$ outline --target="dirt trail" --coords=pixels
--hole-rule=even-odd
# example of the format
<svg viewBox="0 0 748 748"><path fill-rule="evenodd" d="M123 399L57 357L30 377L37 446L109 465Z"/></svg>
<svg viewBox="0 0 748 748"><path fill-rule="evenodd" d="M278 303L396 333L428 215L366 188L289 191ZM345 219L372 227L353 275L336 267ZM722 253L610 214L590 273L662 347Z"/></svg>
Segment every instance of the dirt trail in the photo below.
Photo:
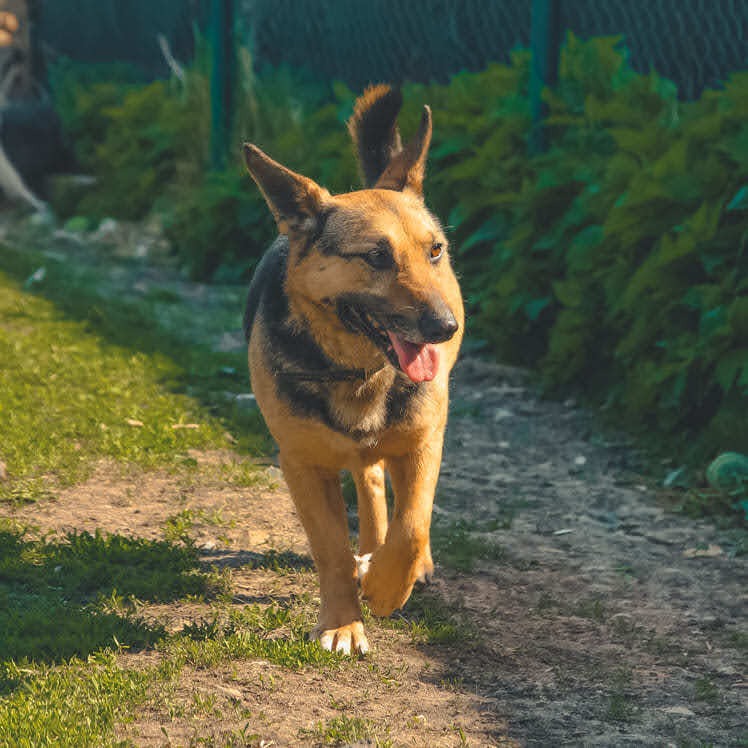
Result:
<svg viewBox="0 0 748 748"><path fill-rule="evenodd" d="M746 666L748 558L732 556L724 538L711 526L668 513L649 482L638 474L634 454L624 446L606 443L584 410L537 398L524 372L468 357L455 368L451 416L435 515L437 578L431 590L472 634L458 643L422 645L378 623L369 627L376 650L370 659L342 673L292 672L256 661L185 675L175 695L211 693L224 716L211 720L152 709L123 732L138 744L164 744L163 724L176 743L242 726L253 713L253 728L276 745L314 744L302 731L342 712L383 723L394 745L701 745L738 746L748 742L748 670ZM232 567L233 604L280 601L317 592L314 573L306 569L287 576L242 565L255 554L274 549L306 554L306 543L278 470L268 467L267 480L249 489L224 484L215 469L186 478L156 472L118 471L104 465L87 483L65 491L58 500L15 511L22 520L57 529L106 530L162 538L165 520L186 508L197 512L192 532L208 561ZM204 285L196 295L189 285L165 273L118 267L109 281L136 290L139 276L190 299L192 315L221 304ZM205 605L173 605L149 611L175 628L208 613ZM459 573L440 561L441 544L443 560L458 551L473 570ZM213 337L217 350L239 339L231 329ZM208 466L225 458L220 455L194 455Z"/></svg>
<svg viewBox="0 0 748 748"><path fill-rule="evenodd" d="M472 666L480 692L492 699L496 715L508 722L510 735L529 745L583 744L588 745L744 745L748 735L748 673L745 647L748 582L746 558L732 558L715 528L667 512L638 473L630 450L606 443L593 428L591 417L578 409L535 398L518 371L467 359L456 370L454 394L455 409L467 411L451 419L440 493L441 516L480 524L514 510L511 526L488 534L507 551L501 563L480 563L477 574L444 576L438 587L446 599L463 607L478 624L493 656L490 666Z"/></svg>

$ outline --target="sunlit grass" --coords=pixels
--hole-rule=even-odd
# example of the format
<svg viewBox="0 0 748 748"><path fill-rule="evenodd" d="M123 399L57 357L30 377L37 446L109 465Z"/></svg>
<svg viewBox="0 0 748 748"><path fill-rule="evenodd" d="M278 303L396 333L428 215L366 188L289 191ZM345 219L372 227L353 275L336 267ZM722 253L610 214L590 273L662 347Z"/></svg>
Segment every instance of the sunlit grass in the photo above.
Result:
<svg viewBox="0 0 748 748"><path fill-rule="evenodd" d="M257 412L239 412L226 402L225 391L248 389L242 356L233 355L228 366L226 355L188 344L184 334L160 328L154 305L126 303L98 295L95 279L53 260L44 260L45 278L32 285L48 299L24 289L20 279L41 260L0 246L0 282L0 455L10 479L0 483L0 498L22 501L46 497L55 487L83 479L98 459L108 458L149 467L183 462L188 449L238 448L257 452L267 444L266 433Z"/></svg>
<svg viewBox="0 0 748 748"><path fill-rule="evenodd" d="M127 670L118 666L113 652L106 649L85 661L74 659L61 668L0 663L0 745L22 748L42 746L87 745L107 746L119 744L114 735L115 724L128 719L134 707L148 699L150 685L166 677L156 669L144 670Z"/></svg>
<svg viewBox="0 0 748 748"><path fill-rule="evenodd" d="M326 652L306 637L316 614L316 604L306 597L294 598L284 604L238 608L224 603L230 578L204 567L191 543L146 540L113 535L79 533L60 538L35 538L13 523L5 522L0 529L0 745L115 745L114 728L128 719L134 706L151 700L169 684L177 681L184 667L208 669L233 661L262 660L293 670L339 668L349 661L344 656ZM161 623L143 615L149 603L183 601L204 606L205 618L170 634ZM127 664L127 652L155 652L157 665L145 668ZM271 561L284 554L273 554Z"/></svg>

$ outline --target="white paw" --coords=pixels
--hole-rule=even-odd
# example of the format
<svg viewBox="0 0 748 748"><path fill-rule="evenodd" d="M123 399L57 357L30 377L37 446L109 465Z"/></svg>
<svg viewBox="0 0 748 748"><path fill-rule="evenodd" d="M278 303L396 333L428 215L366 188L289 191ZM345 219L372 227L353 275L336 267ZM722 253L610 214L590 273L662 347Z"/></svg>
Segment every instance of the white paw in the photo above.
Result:
<svg viewBox="0 0 748 748"><path fill-rule="evenodd" d="M363 555L353 555L356 562L357 570L357 574L359 581L366 575L369 569L372 556L371 552Z"/></svg>
<svg viewBox="0 0 748 748"><path fill-rule="evenodd" d="M349 626L345 626L338 629L333 629L325 630L319 633L318 637L312 636L318 639L320 645L324 650L338 653L346 655L356 654L361 655L366 655L370 649L368 641L363 631L363 626L360 623Z"/></svg>

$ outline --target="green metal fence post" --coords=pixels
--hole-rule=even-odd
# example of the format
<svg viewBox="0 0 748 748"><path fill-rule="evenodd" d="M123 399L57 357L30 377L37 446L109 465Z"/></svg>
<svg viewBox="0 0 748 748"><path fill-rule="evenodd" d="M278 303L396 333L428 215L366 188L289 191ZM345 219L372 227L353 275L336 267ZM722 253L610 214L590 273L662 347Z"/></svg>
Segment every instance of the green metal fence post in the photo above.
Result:
<svg viewBox="0 0 748 748"><path fill-rule="evenodd" d="M234 26L234 0L211 0L209 28L212 58L211 79L211 165L214 170L219 170L225 167L233 116L233 104L235 69Z"/></svg>
<svg viewBox="0 0 748 748"><path fill-rule="evenodd" d="M543 122L546 112L546 108L542 100L542 92L545 87L552 87L557 83L561 35L561 21L560 10L561 0L532 0L531 19L531 54L530 99L532 123L529 146L532 153L542 152L546 146L543 128Z"/></svg>

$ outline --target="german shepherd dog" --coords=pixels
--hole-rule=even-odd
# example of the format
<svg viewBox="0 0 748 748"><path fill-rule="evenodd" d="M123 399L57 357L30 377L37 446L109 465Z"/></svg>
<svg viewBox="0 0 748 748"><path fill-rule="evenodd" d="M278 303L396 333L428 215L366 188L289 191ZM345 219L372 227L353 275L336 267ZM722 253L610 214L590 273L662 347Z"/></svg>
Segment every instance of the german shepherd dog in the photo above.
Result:
<svg viewBox="0 0 748 748"><path fill-rule="evenodd" d="M318 623L310 635L326 650L364 655L369 649L359 604L359 587L373 614L385 616L405 604L416 581L429 579L433 571L429 534L433 500L439 472L448 406L448 375L458 355L465 320L459 286L450 264L447 241L438 220L425 207L422 188L432 129L431 109L424 107L419 129L413 140L403 147L396 121L402 102L400 92L382 85L371 87L357 100L349 125L367 188L335 196L308 178L287 169L250 143L243 146L246 164L276 220L280 234L260 261L250 285L244 323L253 391L264 418L279 447L281 468L308 538L320 578L321 602ZM356 484L360 531L358 557L351 550L339 471L349 469ZM385 470L389 474L395 497L390 519L385 498Z"/></svg>

